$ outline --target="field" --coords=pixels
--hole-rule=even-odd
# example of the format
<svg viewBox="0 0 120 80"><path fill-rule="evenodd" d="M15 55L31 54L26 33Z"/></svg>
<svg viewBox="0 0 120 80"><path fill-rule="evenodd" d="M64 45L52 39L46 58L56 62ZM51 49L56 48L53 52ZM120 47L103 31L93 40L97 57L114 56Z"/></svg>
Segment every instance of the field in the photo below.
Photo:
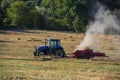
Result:
<svg viewBox="0 0 120 80"><path fill-rule="evenodd" d="M83 59L66 58L60 59L53 58L49 56L45 58L37 58L33 56L34 47L36 46L45 45L44 40L44 39L52 37L55 38L60 38L61 40L61 42L68 56L72 56L72 53L77 45L83 40L84 34L72 33L65 32L45 31L32 30L20 31L2 31L1 29L0 34L0 80L120 80L120 36L118 35L100 35L99 38L103 42L99 44L99 48L109 56L108 58L94 58L89 60Z"/></svg>

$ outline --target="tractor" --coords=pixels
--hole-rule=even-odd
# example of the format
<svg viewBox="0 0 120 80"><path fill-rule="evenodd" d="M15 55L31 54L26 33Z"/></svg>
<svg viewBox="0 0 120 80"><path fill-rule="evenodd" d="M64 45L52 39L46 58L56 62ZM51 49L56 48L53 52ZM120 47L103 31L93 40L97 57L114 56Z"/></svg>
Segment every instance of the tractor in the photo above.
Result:
<svg viewBox="0 0 120 80"><path fill-rule="evenodd" d="M45 46L41 46L35 47L35 50L33 54L35 55L33 56L42 56L49 55L53 55L58 58L62 58L66 56L65 53L65 52L62 46L61 47L60 39L52 38L48 38L50 39L45 39Z"/></svg>

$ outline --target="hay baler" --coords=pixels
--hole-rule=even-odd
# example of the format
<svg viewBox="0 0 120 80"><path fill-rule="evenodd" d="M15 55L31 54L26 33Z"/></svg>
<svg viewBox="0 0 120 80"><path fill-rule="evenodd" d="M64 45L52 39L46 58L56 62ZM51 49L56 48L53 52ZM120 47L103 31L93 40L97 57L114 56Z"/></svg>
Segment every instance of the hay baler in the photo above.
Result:
<svg viewBox="0 0 120 80"><path fill-rule="evenodd" d="M84 50L77 50L74 52L73 53L73 58L77 58L77 59L81 58L88 59L95 57L108 57L104 54L106 53L97 52L93 52L93 50L88 48Z"/></svg>

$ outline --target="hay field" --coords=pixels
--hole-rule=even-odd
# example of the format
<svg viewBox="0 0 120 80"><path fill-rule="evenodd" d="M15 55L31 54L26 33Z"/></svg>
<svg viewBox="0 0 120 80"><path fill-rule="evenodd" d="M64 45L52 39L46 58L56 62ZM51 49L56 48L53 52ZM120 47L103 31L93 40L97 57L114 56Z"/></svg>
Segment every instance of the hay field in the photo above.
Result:
<svg viewBox="0 0 120 80"><path fill-rule="evenodd" d="M33 56L34 47L37 46L44 45L44 39L52 37L55 38L60 38L61 40L62 46L64 47L65 51L68 56L72 56L72 53L77 45L81 42L84 36L84 34L79 34L63 32L47 31L30 30L24 31L2 31L1 29L0 34L0 79L3 80L120 80L120 58L119 51L120 37L118 34L117 36L113 35L102 35L98 37L104 42L100 44L99 48L103 51L109 56L111 57L107 58L95 58L90 60L80 59L67 58L59 59L55 59L50 57L45 59L38 59L36 60ZM116 39L114 40L116 44L113 44L113 39ZM113 45L117 46L117 48L113 46Z"/></svg>

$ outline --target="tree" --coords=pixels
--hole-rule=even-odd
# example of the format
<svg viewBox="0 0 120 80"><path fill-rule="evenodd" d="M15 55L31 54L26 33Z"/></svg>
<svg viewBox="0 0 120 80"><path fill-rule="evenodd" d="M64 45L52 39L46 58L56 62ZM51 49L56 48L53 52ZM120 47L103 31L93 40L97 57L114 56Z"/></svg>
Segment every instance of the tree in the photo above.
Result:
<svg viewBox="0 0 120 80"><path fill-rule="evenodd" d="M106 7L109 8L114 11L114 10L119 11L118 9L120 9L120 0L92 0L94 1L86 0L0 0L0 5L1 3L0 10L0 27L3 23L4 26L14 26L18 27L18 26L22 28L26 27L31 29L35 28L40 29L59 30L73 31L80 32L84 32L86 28L85 26L88 24L88 21L93 19L94 12L92 11L91 13L91 9L94 9L96 1L99 1L104 4L108 6ZM93 10L96 12L97 9ZM119 14L118 15L119 17Z"/></svg>
<svg viewBox="0 0 120 80"><path fill-rule="evenodd" d="M98 0L107 6L108 8L109 6L109 9L113 10L117 8L118 9L120 9L120 0Z"/></svg>
<svg viewBox="0 0 120 80"><path fill-rule="evenodd" d="M8 18L12 19L11 20L11 25L14 26L19 26L24 27L29 24L29 20L28 22L29 16L29 11L30 11L28 6L27 6L25 2L21 1L16 1L12 3L11 3L9 8L7 10Z"/></svg>
<svg viewBox="0 0 120 80"><path fill-rule="evenodd" d="M1 5L0 8L1 6L1 11L2 13L6 13L6 10L12 2L16 1L14 0L3 0L1 1Z"/></svg>
<svg viewBox="0 0 120 80"><path fill-rule="evenodd" d="M84 25L87 24L88 19L87 16L88 15L87 12L88 14L86 7L87 0L68 0L70 1L66 0L42 0L42 4L41 6L46 8L48 12L50 18L51 16L53 20L52 19L52 23L54 21L58 21L61 26L65 27L64 29L71 31L74 29L73 22L76 16L77 16L82 20L80 20L82 25L81 25L82 27L84 23ZM54 24L50 26L54 26L58 27L58 26L57 24Z"/></svg>
<svg viewBox="0 0 120 80"><path fill-rule="evenodd" d="M85 26L81 19L77 16L76 16L73 22L73 25L75 32L84 32L85 30Z"/></svg>
<svg viewBox="0 0 120 80"><path fill-rule="evenodd" d="M2 26L2 15L1 10L2 12L1 7L0 5L0 7L0 26ZM1 0L0 0L0 4L1 4Z"/></svg>
<svg viewBox="0 0 120 80"><path fill-rule="evenodd" d="M34 28L32 27L39 29L45 29L44 25L45 26L44 22L45 20L45 19L43 15L37 10L31 10L29 14L30 14L31 19L29 19L29 22L31 22L30 26L31 25L29 28Z"/></svg>
<svg viewBox="0 0 120 80"><path fill-rule="evenodd" d="M2 26L3 24L2 23L3 19L0 13L0 26ZM0 28L1 28L2 27L0 27Z"/></svg>

